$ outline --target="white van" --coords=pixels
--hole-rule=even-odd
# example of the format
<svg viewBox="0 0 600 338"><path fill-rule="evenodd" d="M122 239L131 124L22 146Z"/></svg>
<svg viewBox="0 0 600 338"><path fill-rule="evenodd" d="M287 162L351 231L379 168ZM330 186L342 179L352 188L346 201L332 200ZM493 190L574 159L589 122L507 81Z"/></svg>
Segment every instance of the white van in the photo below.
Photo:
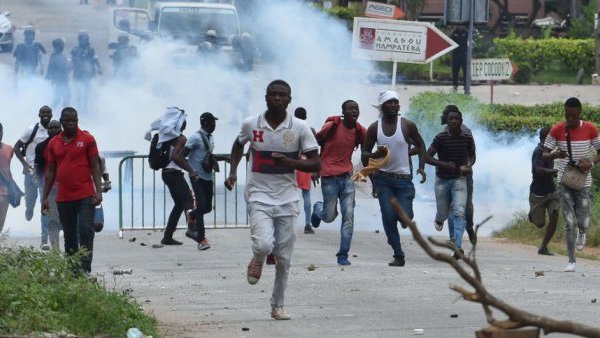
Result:
<svg viewBox="0 0 600 338"><path fill-rule="evenodd" d="M112 23L110 41L116 41L119 34L125 33L129 35L130 43L137 44L150 30L155 38L180 42L195 49L204 42L209 41L219 50L219 58L224 59L222 63L239 62L239 53L233 49L233 39L241 35L239 20L236 8L232 4L189 2L156 2L153 6L154 10L135 8L117 8L113 10Z"/></svg>

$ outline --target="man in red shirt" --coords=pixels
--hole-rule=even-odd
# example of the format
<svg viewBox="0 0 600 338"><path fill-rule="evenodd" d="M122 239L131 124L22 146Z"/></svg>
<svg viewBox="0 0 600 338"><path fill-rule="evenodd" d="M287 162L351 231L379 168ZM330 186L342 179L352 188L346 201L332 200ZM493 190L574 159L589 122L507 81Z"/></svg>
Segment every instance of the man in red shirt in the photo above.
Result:
<svg viewBox="0 0 600 338"><path fill-rule="evenodd" d="M80 247L85 248L88 254L81 258L81 267L84 273L89 274L91 270L94 234L93 223L95 206L102 202L101 178L96 141L92 135L78 128L78 122L77 111L71 107L67 107L62 110L60 121L64 130L48 143L48 169L46 173L42 206L42 211L49 212L50 205L48 198L54 182L58 181L58 187L56 199L60 219L63 226L65 246L65 252L72 255L78 252Z"/></svg>
<svg viewBox="0 0 600 338"><path fill-rule="evenodd" d="M318 227L321 221L328 223L333 222L338 215L337 202L339 198L342 217L341 230L341 241L339 250L336 255L338 264L343 265L348 265L352 263L347 259L353 233L355 198L355 190L354 183L351 178L353 170L352 154L356 148L364 143L367 131L357 120L359 116L359 106L354 100L347 100L342 105L343 120L326 122L316 136L322 148L321 155L321 168L320 172L322 193L324 201L319 201L314 204L311 222L313 227Z"/></svg>

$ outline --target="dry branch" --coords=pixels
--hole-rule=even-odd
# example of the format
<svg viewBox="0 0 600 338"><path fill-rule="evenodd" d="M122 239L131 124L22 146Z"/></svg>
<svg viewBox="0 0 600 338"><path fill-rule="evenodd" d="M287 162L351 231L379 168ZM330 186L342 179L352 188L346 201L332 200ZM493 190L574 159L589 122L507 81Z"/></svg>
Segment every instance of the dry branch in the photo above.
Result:
<svg viewBox="0 0 600 338"><path fill-rule="evenodd" d="M483 285L479 268L476 261L475 252L476 245L468 255L464 255L447 243L429 237L427 242L420 233L415 222L411 220L396 199L392 197L391 202L401 222L409 227L415 240L428 255L433 259L447 263L454 268L464 281L473 287L475 291L470 291L464 288L456 286L450 287L465 299L482 305L488 322L492 327L502 329L513 329L528 326L538 327L546 334L557 332L572 334L584 337L600 338L600 328L565 320L557 320L547 317L541 316L516 308L493 296ZM466 267L450 254L436 251L429 243L435 246L448 248L454 250L454 254L459 256L465 262ZM492 308L500 311L508 316L508 320L500 321L493 318ZM476 226L475 233L483 223L492 217L488 217L481 223ZM468 271L467 267L473 271Z"/></svg>

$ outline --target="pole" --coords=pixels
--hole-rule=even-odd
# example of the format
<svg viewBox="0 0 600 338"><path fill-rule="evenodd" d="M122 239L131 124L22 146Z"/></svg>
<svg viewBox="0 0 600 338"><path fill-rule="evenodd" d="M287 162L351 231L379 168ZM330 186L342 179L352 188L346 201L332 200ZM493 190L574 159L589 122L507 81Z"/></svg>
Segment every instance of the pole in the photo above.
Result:
<svg viewBox="0 0 600 338"><path fill-rule="evenodd" d="M466 95L471 95L471 67L472 53L473 41L474 19L474 6L475 0L469 0L469 24L467 44L468 44L467 49L466 71L464 87L464 91Z"/></svg>
<svg viewBox="0 0 600 338"><path fill-rule="evenodd" d="M393 65L392 80L392 91L395 88L396 84L397 65L397 62L395 61L393 61Z"/></svg>
<svg viewBox="0 0 600 338"><path fill-rule="evenodd" d="M490 80L490 104L493 104L494 90L494 82L496 81Z"/></svg>

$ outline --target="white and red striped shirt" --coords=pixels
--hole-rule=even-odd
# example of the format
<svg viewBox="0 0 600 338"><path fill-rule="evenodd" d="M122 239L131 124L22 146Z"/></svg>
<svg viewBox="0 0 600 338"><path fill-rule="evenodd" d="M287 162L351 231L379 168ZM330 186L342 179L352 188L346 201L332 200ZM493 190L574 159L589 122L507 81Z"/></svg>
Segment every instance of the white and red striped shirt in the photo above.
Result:
<svg viewBox="0 0 600 338"><path fill-rule="evenodd" d="M570 129L570 133L572 156L573 160L577 161L581 159L590 159L590 153L592 146L598 151L600 151L600 139L597 127L593 123L585 121L580 121L579 127ZM568 150L566 136L566 123L562 122L553 126L544 143L544 148L551 150L558 149L568 154ZM563 172L570 159L567 157L559 160L558 167L558 181L561 182ZM585 186L590 187L592 183L591 173L588 172Z"/></svg>

